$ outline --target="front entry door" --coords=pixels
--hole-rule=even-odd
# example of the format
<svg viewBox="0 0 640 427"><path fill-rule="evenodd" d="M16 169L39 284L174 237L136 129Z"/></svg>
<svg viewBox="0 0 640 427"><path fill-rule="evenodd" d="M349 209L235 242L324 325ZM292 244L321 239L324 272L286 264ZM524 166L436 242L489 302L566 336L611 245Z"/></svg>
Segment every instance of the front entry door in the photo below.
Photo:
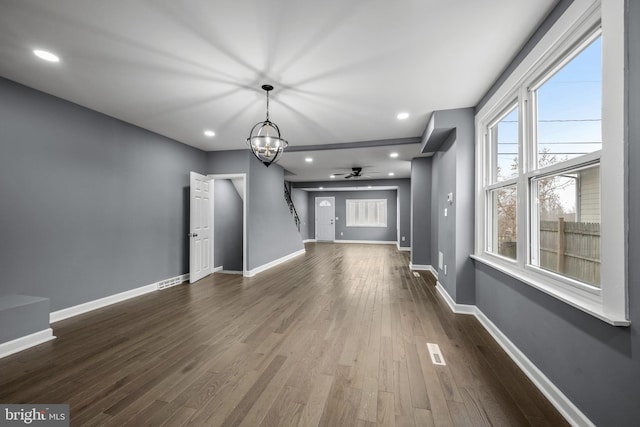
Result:
<svg viewBox="0 0 640 427"><path fill-rule="evenodd" d="M335 201L334 197L316 197L315 202L316 233L316 241L335 241Z"/></svg>

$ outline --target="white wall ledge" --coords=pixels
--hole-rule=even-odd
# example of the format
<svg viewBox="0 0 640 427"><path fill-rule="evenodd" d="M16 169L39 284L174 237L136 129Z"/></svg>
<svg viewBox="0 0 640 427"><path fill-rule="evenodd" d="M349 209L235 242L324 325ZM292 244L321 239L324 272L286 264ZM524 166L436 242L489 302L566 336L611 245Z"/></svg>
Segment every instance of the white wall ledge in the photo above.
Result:
<svg viewBox="0 0 640 427"><path fill-rule="evenodd" d="M613 326L626 327L632 324L629 320L604 311L602 306L599 302L587 300L558 287L544 282L524 273L518 269L513 269L492 260L476 255L471 255L472 259L526 284L555 298L600 320Z"/></svg>

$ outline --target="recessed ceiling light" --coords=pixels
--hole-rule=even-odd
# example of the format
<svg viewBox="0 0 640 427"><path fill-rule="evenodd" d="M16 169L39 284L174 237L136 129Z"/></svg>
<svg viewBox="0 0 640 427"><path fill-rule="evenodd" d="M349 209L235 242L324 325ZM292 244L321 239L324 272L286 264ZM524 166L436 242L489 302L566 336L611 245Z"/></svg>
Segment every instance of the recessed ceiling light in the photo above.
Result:
<svg viewBox="0 0 640 427"><path fill-rule="evenodd" d="M215 132L210 130L205 130L204 133L205 136L209 137L213 137L215 136Z"/></svg>
<svg viewBox="0 0 640 427"><path fill-rule="evenodd" d="M402 112L397 115L397 119L402 120L404 120L408 118L409 117L409 113L406 112Z"/></svg>
<svg viewBox="0 0 640 427"><path fill-rule="evenodd" d="M309 157L307 157L306 159L305 157L305 162L309 163L313 162L313 159Z"/></svg>
<svg viewBox="0 0 640 427"><path fill-rule="evenodd" d="M392 158L396 158L400 155L396 152L392 152L394 153L390 153L390 157Z"/></svg>
<svg viewBox="0 0 640 427"><path fill-rule="evenodd" d="M37 57L46 61L52 62L56 62L56 63L60 61L60 58L56 55L48 51L36 49L32 51Z"/></svg>
<svg viewBox="0 0 640 427"><path fill-rule="evenodd" d="M335 175L331 174L333 175L330 175L331 180L332 179L335 179Z"/></svg>
<svg viewBox="0 0 640 427"><path fill-rule="evenodd" d="M318 188L321 190L323 190L325 188L321 186L321 187Z"/></svg>
<svg viewBox="0 0 640 427"><path fill-rule="evenodd" d="M390 172L389 171L388 176L394 176L395 175L394 172Z"/></svg>

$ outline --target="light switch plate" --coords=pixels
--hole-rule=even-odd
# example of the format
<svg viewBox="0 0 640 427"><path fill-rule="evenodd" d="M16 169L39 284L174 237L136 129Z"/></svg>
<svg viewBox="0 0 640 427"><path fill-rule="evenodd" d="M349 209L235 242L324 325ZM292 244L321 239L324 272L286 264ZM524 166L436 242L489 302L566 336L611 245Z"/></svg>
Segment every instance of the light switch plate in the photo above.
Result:
<svg viewBox="0 0 640 427"><path fill-rule="evenodd" d="M446 207L444 210L444 216L447 217L448 215L448 210Z"/></svg>

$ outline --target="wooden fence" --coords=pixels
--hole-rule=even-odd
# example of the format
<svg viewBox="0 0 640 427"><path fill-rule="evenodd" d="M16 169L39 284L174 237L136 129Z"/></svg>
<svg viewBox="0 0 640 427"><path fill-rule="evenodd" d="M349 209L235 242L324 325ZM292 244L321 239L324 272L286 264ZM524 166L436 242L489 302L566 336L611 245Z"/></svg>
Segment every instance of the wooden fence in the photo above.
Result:
<svg viewBox="0 0 640 427"><path fill-rule="evenodd" d="M564 222L563 217L556 221L540 221L540 267L560 273L580 281L599 287L600 283L600 223Z"/></svg>

